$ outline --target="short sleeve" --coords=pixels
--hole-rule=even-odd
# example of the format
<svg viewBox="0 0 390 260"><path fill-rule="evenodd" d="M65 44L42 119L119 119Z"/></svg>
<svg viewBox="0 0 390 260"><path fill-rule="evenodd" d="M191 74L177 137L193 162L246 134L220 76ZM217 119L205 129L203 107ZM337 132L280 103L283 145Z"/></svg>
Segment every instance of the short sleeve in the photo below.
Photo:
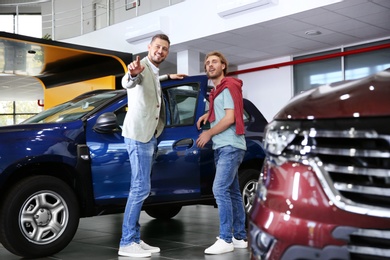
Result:
<svg viewBox="0 0 390 260"><path fill-rule="evenodd" d="M234 102L230 92L228 88L227 88L223 90L222 95L223 93L224 105L224 109L234 109Z"/></svg>

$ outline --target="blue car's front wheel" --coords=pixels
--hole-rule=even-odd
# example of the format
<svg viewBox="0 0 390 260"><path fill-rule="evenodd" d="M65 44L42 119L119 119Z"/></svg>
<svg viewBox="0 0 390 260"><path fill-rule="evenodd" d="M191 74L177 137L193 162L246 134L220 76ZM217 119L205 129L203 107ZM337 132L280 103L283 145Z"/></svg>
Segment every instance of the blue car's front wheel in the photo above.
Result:
<svg viewBox="0 0 390 260"><path fill-rule="evenodd" d="M3 198L0 213L0 240L4 247L14 254L25 257L41 257L51 255L63 249L73 238L78 226L79 220L79 211L77 199L73 191L66 183L59 179L49 176L33 176L24 179L12 187Z"/></svg>

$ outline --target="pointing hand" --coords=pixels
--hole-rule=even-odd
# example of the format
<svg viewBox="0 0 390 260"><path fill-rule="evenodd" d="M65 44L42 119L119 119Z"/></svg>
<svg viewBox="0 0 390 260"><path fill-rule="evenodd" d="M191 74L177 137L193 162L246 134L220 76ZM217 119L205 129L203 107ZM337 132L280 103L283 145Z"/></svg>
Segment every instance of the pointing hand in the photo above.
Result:
<svg viewBox="0 0 390 260"><path fill-rule="evenodd" d="M128 68L131 76L134 77L136 76L144 70L144 66L142 66L140 62L140 58L138 55L135 60L128 65Z"/></svg>

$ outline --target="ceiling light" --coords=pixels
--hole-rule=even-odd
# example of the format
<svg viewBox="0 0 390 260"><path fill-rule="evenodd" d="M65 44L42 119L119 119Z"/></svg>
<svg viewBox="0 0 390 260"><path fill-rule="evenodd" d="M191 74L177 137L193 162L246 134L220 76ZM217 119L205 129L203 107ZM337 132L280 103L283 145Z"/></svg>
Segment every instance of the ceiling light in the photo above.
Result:
<svg viewBox="0 0 390 260"><path fill-rule="evenodd" d="M222 17L225 17L236 14L246 11L254 9L259 7L277 3L279 1L277 0L229 0L231 1L226 1L225 0L223 4L218 5L217 10L218 15Z"/></svg>
<svg viewBox="0 0 390 260"><path fill-rule="evenodd" d="M306 35L313 36L322 34L322 32L317 30L309 30L305 32Z"/></svg>

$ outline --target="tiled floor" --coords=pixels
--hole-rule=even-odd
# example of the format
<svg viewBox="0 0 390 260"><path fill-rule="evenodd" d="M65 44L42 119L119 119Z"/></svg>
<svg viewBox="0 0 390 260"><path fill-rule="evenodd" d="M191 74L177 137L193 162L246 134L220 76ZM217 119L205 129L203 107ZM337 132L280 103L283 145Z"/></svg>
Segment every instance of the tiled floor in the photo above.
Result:
<svg viewBox="0 0 390 260"><path fill-rule="evenodd" d="M219 229L218 210L211 206L188 206L183 208L179 214L174 218L168 221L162 221L156 220L150 217L144 212L142 212L140 221L142 232L142 239L149 244L161 247L161 252L157 254L152 254L152 258L139 258L119 257L117 254L119 241L121 232L122 214L111 215L82 219L77 232L72 242L62 251L52 256L39 259L52 260L60 259L69 260L87 260L136 259L165 260L193 260L197 259L218 260L249 260L249 251L246 249L237 249L233 252L221 255L204 255L204 249L214 243ZM0 259L5 260L12 260L21 258L10 253L0 245Z"/></svg>

